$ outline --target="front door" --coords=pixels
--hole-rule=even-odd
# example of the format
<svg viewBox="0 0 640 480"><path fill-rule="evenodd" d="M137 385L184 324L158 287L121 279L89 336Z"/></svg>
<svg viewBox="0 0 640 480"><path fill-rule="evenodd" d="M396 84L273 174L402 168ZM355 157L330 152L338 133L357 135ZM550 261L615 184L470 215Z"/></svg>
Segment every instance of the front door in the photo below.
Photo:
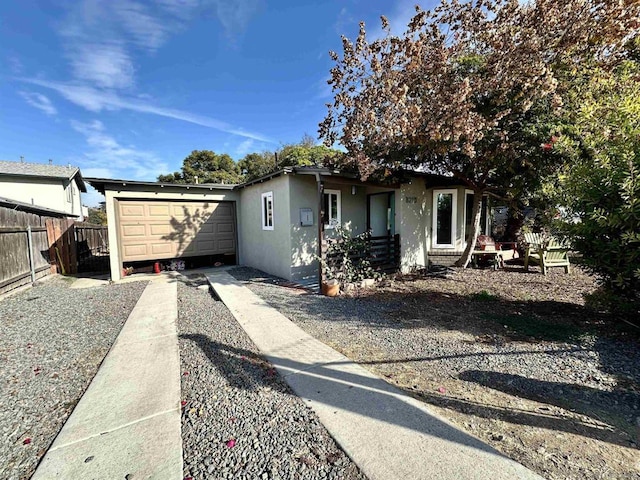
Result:
<svg viewBox="0 0 640 480"><path fill-rule="evenodd" d="M368 196L368 227L371 231L371 236L376 237L394 235L395 226L394 223L394 192L385 192L378 194L373 194Z"/></svg>

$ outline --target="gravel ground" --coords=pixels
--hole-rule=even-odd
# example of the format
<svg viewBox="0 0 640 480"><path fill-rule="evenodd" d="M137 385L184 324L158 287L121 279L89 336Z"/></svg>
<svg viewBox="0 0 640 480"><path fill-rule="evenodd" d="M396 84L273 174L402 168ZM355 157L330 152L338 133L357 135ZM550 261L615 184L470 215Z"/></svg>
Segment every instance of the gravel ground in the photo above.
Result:
<svg viewBox="0 0 640 480"><path fill-rule="evenodd" d="M357 467L334 442L315 415L288 387L271 366L260 355L257 349L223 304L213 298L201 279L192 276L187 282L178 284L178 328L182 371L182 390L183 400L182 429L185 478L284 479L365 479Z"/></svg>
<svg viewBox="0 0 640 480"><path fill-rule="evenodd" d="M69 289L70 279L54 278L0 301L0 324L2 332L0 339L0 429L3 439L0 445L0 479L28 479L94 376L99 366L115 339L146 285L142 282L83 289Z"/></svg>
<svg viewBox="0 0 640 480"><path fill-rule="evenodd" d="M556 271L547 276L519 271L456 270L440 278L391 280L381 287L332 299L281 286L280 280L249 268L238 268L229 272L301 327L395 385L431 404L435 411L549 479L616 478L640 478L640 456L637 451L640 420L640 352L638 338L611 326L607 319L585 307L582 294L595 290L593 280L576 269L569 275Z"/></svg>

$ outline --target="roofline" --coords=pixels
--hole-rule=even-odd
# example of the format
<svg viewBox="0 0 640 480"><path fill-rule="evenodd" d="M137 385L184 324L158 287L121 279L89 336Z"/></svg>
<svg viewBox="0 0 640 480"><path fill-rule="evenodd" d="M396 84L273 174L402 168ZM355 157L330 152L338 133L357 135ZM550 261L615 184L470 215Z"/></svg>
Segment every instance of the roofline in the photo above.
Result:
<svg viewBox="0 0 640 480"><path fill-rule="evenodd" d="M138 181L119 179L89 178L84 179L99 192L103 194L105 193L105 186L122 187L129 185L150 186L165 188L191 189L204 190L212 190L216 189L221 190L232 190L238 186L237 184L184 184L146 181Z"/></svg>
<svg viewBox="0 0 640 480"><path fill-rule="evenodd" d="M281 175L294 174L306 175L337 176L345 178L350 178L357 179L356 175L351 173L341 172L340 170L321 167L284 167L284 168L266 175L250 181L237 185L236 189L240 189L251 186L258 183L263 183Z"/></svg>
<svg viewBox="0 0 640 480"><path fill-rule="evenodd" d="M186 184L159 182L126 180L122 179L94 178L84 179L98 191L104 195L106 186L119 187L124 187L128 185L150 186L164 188L169 188L207 190L236 190L245 188L259 183L263 183L277 177L290 174L297 175L308 175L328 177L335 177L351 179L366 184L374 184L367 182L361 182L356 174L324 167L293 167L289 166L252 180L239 184ZM409 176L425 178L425 180L432 179L445 180L445 183L452 184L458 184L459 180L452 177L437 174L422 172L414 172L404 171L403 173Z"/></svg>
<svg viewBox="0 0 640 480"><path fill-rule="evenodd" d="M23 202L11 199L4 197L0 197L0 205L3 205L13 207L13 209L21 211L29 211L33 212L42 213L53 214L50 216L61 217L72 217L76 218L80 215L72 214L48 208L30 204Z"/></svg>
<svg viewBox="0 0 640 480"><path fill-rule="evenodd" d="M87 189L84 179L80 171L79 167L74 167L73 166L74 170L70 176L66 175L43 175L31 173L0 173L0 174L4 176L21 177L32 177L46 179L65 179L70 181L75 180L81 192L86 193Z"/></svg>

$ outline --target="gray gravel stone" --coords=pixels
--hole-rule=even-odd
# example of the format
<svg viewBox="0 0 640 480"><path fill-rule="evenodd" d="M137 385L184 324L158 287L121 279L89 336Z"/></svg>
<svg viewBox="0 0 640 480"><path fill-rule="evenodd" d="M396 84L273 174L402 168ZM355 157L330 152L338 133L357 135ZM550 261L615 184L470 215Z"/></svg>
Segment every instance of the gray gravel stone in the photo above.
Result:
<svg viewBox="0 0 640 480"><path fill-rule="evenodd" d="M506 341L499 335L473 335L456 325L457 318L450 321L450 330L443 331L442 322L430 324L420 323L409 328L398 321L396 312L407 307L400 300L383 302L367 297L342 297L330 298L318 295L301 295L300 291L278 285L279 279L254 269L239 266L229 272L254 292L316 338L343 351L355 345L366 345L377 352L383 351L385 359L415 359L415 361L389 362L388 369L391 374L407 364L422 378L428 379L437 367L439 376L448 376L486 385L501 385L504 390L523 397L543 400L547 398L566 399L567 409L576 404L588 404L599 412L611 411L611 421L631 423L640 410L640 395L634 388L621 390L615 387L626 380L633 385L640 385L640 356L635 343L605 336L584 336L573 342L523 341Z"/></svg>
<svg viewBox="0 0 640 480"><path fill-rule="evenodd" d="M197 478L223 478L246 479L268 478L341 479L361 479L365 478L329 435L315 415L287 386L270 364L266 362L222 302L214 300L209 292L198 288L204 281L193 280L178 284L178 329L182 370L183 424L184 477ZM308 467L308 459L312 459L313 467Z"/></svg>
<svg viewBox="0 0 640 480"><path fill-rule="evenodd" d="M53 278L20 293L0 300L0 403L2 407L0 414L0 479L21 479L30 477L40 459L44 454L89 384L145 287L147 282L140 282L81 289L69 289L70 279Z"/></svg>

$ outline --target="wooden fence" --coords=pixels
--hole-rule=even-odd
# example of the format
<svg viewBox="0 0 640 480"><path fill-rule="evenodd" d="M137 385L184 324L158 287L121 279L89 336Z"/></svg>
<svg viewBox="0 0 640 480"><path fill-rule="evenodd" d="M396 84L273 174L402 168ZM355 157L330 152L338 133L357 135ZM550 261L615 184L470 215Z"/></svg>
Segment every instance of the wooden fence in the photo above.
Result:
<svg viewBox="0 0 640 480"><path fill-rule="evenodd" d="M399 270L400 262L400 234L390 236L386 236L370 237L364 250L360 252L353 252L349 254L351 260L356 261L363 258L367 259L374 270L384 273L394 273ZM322 258L324 263L330 266L334 265L341 260L336 254L327 253L328 242L324 241L322 251Z"/></svg>
<svg viewBox="0 0 640 480"><path fill-rule="evenodd" d="M109 249L107 227L103 226L84 223L75 223L74 227L77 259L77 267L79 273L90 272L107 272L109 269Z"/></svg>
<svg viewBox="0 0 640 480"><path fill-rule="evenodd" d="M3 200L0 204L0 293L31 283L51 273L74 274L80 271L91 271L91 266L105 272L108 268L108 249L106 227L79 223L71 219L51 216L46 210L18 203L13 204Z"/></svg>

